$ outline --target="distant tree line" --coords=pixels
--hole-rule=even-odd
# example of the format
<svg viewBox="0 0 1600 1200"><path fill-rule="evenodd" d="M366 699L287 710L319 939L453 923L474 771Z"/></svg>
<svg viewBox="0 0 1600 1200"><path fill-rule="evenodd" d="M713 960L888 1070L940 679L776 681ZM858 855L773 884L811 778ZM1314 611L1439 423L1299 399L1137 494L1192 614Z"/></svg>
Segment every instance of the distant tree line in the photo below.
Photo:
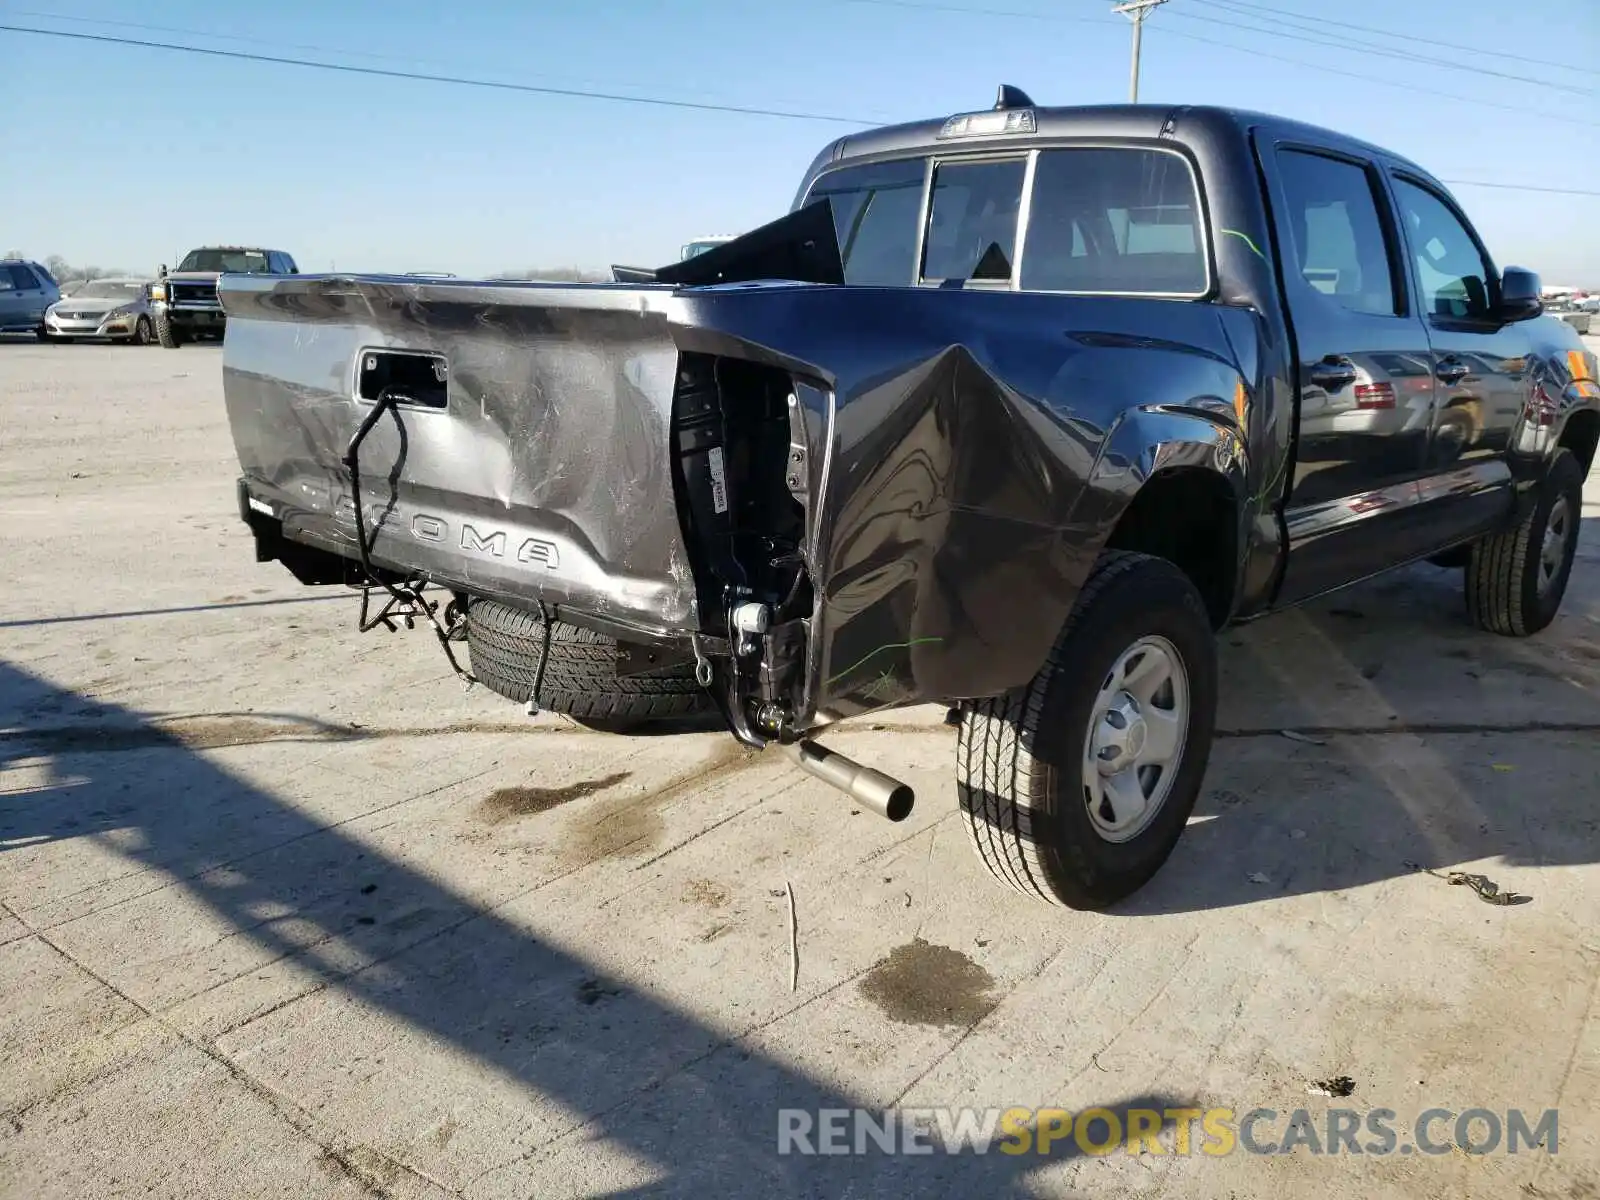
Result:
<svg viewBox="0 0 1600 1200"><path fill-rule="evenodd" d="M48 255L42 263L58 283L90 281L103 278L147 274L128 271L122 268L93 265L73 265L61 255ZM575 267L551 267L510 270L491 276L497 279L554 282L600 282L609 280L609 273L589 271ZM8 250L5 258L18 259L27 257L17 250Z"/></svg>
<svg viewBox="0 0 1600 1200"><path fill-rule="evenodd" d="M50 255L43 260L43 264L58 283L77 282L86 282L102 278L119 277L137 273L118 267L103 267L96 265L75 266L59 255Z"/></svg>
<svg viewBox="0 0 1600 1200"><path fill-rule="evenodd" d="M574 267L555 267L553 268L535 268L502 272L492 277L499 279L550 282L601 282L610 280L609 274L589 271Z"/></svg>

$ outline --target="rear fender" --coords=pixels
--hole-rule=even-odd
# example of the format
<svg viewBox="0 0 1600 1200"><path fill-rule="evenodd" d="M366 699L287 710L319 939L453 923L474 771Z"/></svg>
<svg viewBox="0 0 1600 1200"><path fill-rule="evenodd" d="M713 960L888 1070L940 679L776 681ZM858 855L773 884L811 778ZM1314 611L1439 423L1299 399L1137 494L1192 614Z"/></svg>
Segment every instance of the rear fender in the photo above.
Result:
<svg viewBox="0 0 1600 1200"><path fill-rule="evenodd" d="M1144 484L1160 472L1175 469L1197 469L1214 473L1227 481L1240 521L1237 545L1245 545L1245 503L1249 473L1248 450L1232 411L1226 415L1209 409L1165 406L1132 409L1120 418L1097 459L1088 482L1073 513L1073 526L1083 530L1086 541L1095 548L1096 558Z"/></svg>

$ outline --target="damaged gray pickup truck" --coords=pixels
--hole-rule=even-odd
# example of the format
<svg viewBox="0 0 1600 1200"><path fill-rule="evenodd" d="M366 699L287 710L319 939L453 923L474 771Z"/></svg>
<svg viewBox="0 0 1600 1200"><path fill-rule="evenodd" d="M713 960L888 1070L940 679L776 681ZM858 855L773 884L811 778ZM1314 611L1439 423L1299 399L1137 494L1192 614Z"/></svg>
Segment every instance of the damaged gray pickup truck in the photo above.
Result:
<svg viewBox="0 0 1600 1200"><path fill-rule="evenodd" d="M744 744L775 744L865 806L897 820L911 807L910 788L809 740L831 721L890 706L939 701L958 711L957 789L978 854L996 875L1028 894L1076 907L1101 908L1140 888L1169 856L1192 810L1211 748L1218 686L1214 632L1416 559L1461 567L1469 619L1503 636L1535 634L1557 614L1575 554L1583 482L1600 438L1596 361L1569 326L1541 312L1538 278L1494 262L1448 190L1421 168L1373 145L1268 116L1199 107L1044 108L1006 87L993 109L851 135L826 146L803 178L790 215L682 263L581 286L369 276L223 276L225 399L242 471L238 499L261 561L280 560L305 582L364 585L363 627L405 616L431 623L446 651L465 639L476 676L508 695L587 718L714 709Z"/></svg>

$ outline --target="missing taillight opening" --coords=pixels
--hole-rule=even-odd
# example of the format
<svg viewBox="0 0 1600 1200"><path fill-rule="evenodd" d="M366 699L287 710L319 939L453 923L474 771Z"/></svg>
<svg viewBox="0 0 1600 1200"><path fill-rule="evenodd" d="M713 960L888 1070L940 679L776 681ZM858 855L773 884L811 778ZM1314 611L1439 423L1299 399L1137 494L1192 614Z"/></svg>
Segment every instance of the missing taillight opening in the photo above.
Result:
<svg viewBox="0 0 1600 1200"><path fill-rule="evenodd" d="M732 595L769 605L774 622L810 614L811 594L804 562L805 511L790 485L791 440L789 406L792 382L785 371L744 360L687 352L681 356L674 412L678 481L695 569L701 580L702 618L716 628L722 617L720 610Z"/></svg>

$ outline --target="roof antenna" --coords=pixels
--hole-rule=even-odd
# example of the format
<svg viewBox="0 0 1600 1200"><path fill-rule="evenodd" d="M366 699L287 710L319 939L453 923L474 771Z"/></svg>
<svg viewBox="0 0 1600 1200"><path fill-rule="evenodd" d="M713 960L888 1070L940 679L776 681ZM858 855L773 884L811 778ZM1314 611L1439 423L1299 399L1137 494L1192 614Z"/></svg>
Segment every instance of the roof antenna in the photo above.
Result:
<svg viewBox="0 0 1600 1200"><path fill-rule="evenodd" d="M1034 101L1022 90L1012 85L1004 84L999 86L994 110L1003 110L1034 107Z"/></svg>

